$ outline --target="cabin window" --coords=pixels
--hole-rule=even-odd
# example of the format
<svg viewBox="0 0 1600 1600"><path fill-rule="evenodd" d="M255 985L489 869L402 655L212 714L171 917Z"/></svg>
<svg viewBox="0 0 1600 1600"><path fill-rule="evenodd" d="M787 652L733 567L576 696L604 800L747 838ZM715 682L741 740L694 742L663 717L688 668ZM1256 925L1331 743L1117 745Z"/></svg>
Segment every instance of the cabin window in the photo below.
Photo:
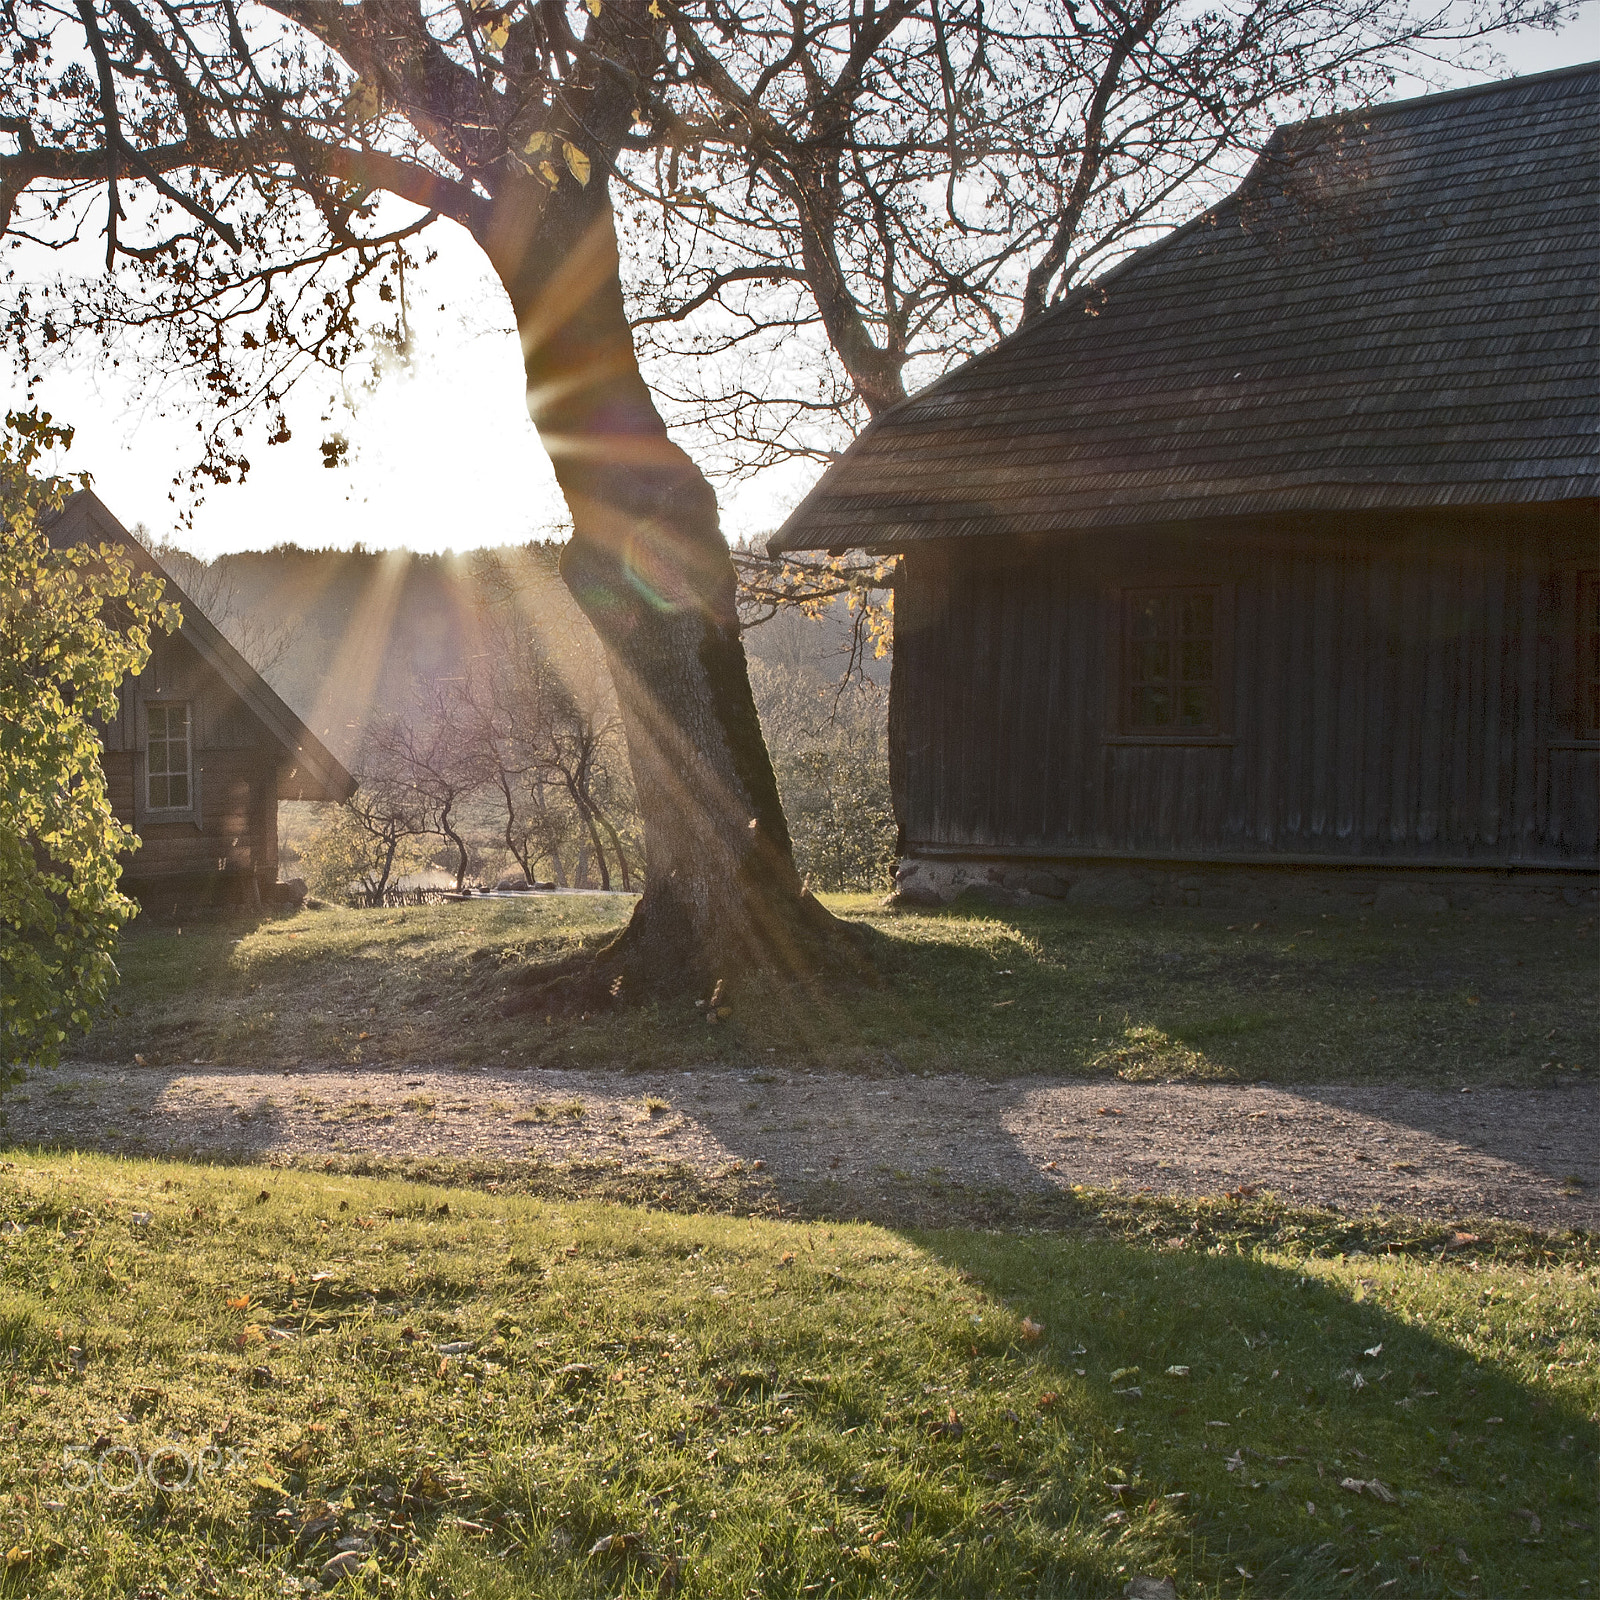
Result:
<svg viewBox="0 0 1600 1600"><path fill-rule="evenodd" d="M1173 587L1125 591L1124 713L1128 731L1153 734L1207 734L1219 731L1219 591L1213 587Z"/></svg>
<svg viewBox="0 0 1600 1600"><path fill-rule="evenodd" d="M1600 739L1600 571L1590 570L1577 573L1577 641L1578 737L1585 739Z"/></svg>
<svg viewBox="0 0 1600 1600"><path fill-rule="evenodd" d="M146 751L147 807L151 810L185 810L191 807L191 744L189 710L185 702L146 705L147 745Z"/></svg>

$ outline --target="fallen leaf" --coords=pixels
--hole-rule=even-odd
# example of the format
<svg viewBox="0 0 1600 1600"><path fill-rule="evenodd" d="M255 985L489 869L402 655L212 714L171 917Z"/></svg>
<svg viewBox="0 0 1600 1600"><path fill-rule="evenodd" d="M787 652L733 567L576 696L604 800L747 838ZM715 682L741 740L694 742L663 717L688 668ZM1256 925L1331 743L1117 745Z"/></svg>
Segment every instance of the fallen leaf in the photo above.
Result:
<svg viewBox="0 0 1600 1600"><path fill-rule="evenodd" d="M1040 1395L1036 1402L1036 1410L1047 1410L1053 1407L1059 1398L1059 1394L1051 1390Z"/></svg>
<svg viewBox="0 0 1600 1600"><path fill-rule="evenodd" d="M1140 1372L1139 1366L1128 1366L1116 1369L1110 1373L1109 1379L1110 1383L1116 1383L1125 1378L1135 1376Z"/></svg>
<svg viewBox="0 0 1600 1600"><path fill-rule="evenodd" d="M1043 1324L1035 1322L1025 1315L1021 1322L1020 1329L1023 1339L1029 1342L1037 1342L1041 1337L1045 1329Z"/></svg>
<svg viewBox="0 0 1600 1600"><path fill-rule="evenodd" d="M1395 1504L1398 1498L1395 1493L1378 1479L1363 1480L1354 1478L1345 1478L1340 1481L1340 1487L1358 1494L1366 1493L1384 1503Z"/></svg>
<svg viewBox="0 0 1600 1600"><path fill-rule="evenodd" d="M642 1535L632 1532L621 1532L603 1536L595 1541L588 1553L591 1558L621 1555L642 1543Z"/></svg>
<svg viewBox="0 0 1600 1600"><path fill-rule="evenodd" d="M1166 1370L1166 1375L1172 1377L1185 1378L1190 1375L1190 1367L1186 1365L1171 1365Z"/></svg>
<svg viewBox="0 0 1600 1600"><path fill-rule="evenodd" d="M1125 1586L1122 1592L1125 1600L1177 1600L1177 1593L1174 1582L1169 1578L1157 1578L1145 1575L1135 1575Z"/></svg>
<svg viewBox="0 0 1600 1600"><path fill-rule="evenodd" d="M234 1297L229 1297L226 1301L227 1307L232 1310L242 1311L247 1309L250 1304L250 1298L247 1294Z"/></svg>
<svg viewBox="0 0 1600 1600"><path fill-rule="evenodd" d="M335 1555L321 1567L318 1577L323 1586L330 1587L344 1578L354 1576L361 1572L367 1560L359 1551L349 1550Z"/></svg>
<svg viewBox="0 0 1600 1600"><path fill-rule="evenodd" d="M1363 1357L1367 1359L1376 1359L1381 1353L1384 1345L1380 1342L1372 1347L1365 1349L1362 1353Z"/></svg>

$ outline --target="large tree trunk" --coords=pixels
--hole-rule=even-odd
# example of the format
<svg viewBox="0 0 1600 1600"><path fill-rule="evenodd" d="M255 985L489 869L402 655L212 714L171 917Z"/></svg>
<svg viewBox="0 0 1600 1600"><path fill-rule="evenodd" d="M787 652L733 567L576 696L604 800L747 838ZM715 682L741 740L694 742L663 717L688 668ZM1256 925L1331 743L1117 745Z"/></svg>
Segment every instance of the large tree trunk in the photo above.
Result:
<svg viewBox="0 0 1600 1600"><path fill-rule="evenodd" d="M509 182L497 197L495 227L483 242L515 309L524 350L529 410L553 464L573 520L573 536L561 558L561 575L602 640L621 708L646 838L645 888L629 928L597 965L635 991L728 977L753 968L807 973L827 960L841 928L800 885L774 776L751 693L735 604L735 574L719 526L715 492L688 456L671 441L639 371L623 300L611 203L599 174L586 190L565 179L552 190L533 179Z"/></svg>

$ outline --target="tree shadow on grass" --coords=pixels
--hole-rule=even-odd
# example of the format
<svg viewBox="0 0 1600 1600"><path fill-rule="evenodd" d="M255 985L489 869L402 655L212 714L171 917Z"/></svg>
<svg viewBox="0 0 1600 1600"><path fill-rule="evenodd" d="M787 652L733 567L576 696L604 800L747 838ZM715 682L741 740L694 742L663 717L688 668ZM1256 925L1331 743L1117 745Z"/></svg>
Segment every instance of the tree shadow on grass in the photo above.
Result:
<svg viewBox="0 0 1600 1600"><path fill-rule="evenodd" d="M1010 1344L1011 1355L1033 1361L1063 1417L1084 1418L1079 1443L1095 1472L1046 1491L1052 1517L1093 1521L1126 1572L1178 1573L1180 1595L1206 1583L1226 1593L1249 1571L1245 1593L1279 1596L1493 1594L1575 1595L1596 1570L1593 1494L1598 1432L1573 1384L1546 1388L1500 1362L1480 1359L1420 1324L1440 1306L1429 1270L1418 1262L1307 1263L1305 1271L1240 1256L1132 1247L1114 1241L985 1235L964 1231L909 1235L1015 1312L1044 1326L1035 1343Z"/></svg>

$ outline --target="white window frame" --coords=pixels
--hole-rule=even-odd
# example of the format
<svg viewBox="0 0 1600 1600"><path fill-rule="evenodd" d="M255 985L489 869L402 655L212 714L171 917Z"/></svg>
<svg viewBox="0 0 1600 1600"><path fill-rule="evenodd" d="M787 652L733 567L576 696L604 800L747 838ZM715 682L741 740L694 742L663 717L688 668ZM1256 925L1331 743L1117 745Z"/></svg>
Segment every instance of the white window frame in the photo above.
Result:
<svg viewBox="0 0 1600 1600"><path fill-rule="evenodd" d="M152 818L193 816L196 806L194 761L194 719L191 702L184 700L149 699L143 703L143 718L144 772L143 777L144 809ZM155 772L152 760L151 714L158 709L169 716L172 711L181 709L184 717L185 767L181 774L169 767ZM187 797L182 804L156 805L153 796L153 783L159 778L172 778L180 775L185 778ZM170 746L170 740L164 736L161 741L163 746Z"/></svg>

